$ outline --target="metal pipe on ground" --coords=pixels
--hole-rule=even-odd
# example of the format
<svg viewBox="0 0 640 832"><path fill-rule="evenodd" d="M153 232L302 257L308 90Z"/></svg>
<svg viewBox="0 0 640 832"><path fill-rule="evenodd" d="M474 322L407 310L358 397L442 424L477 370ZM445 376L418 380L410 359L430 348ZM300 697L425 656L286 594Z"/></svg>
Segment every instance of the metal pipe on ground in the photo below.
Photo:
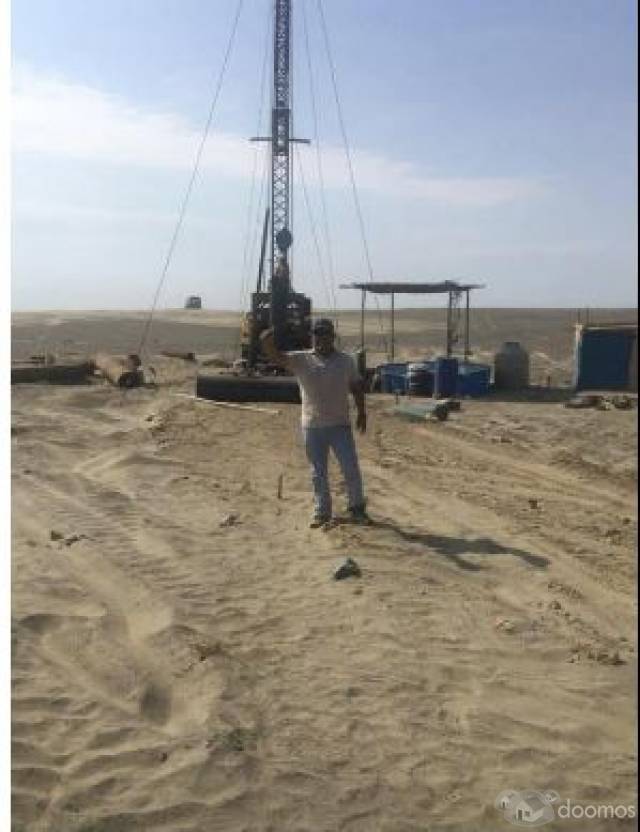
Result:
<svg viewBox="0 0 640 832"><path fill-rule="evenodd" d="M448 417L450 410L460 409L453 404L452 400L441 400L421 403L402 403L395 406L392 411L395 415L412 420L417 420L421 421L427 418L434 418L440 421L445 421Z"/></svg>
<svg viewBox="0 0 640 832"><path fill-rule="evenodd" d="M69 364L11 366L11 384L47 382L54 384L79 384L86 383L93 369L92 362L84 361L79 363Z"/></svg>
<svg viewBox="0 0 640 832"><path fill-rule="evenodd" d="M183 360L192 362L196 360L195 352L190 351L168 350L163 350L161 353L162 356L173 358L178 358Z"/></svg>
<svg viewBox="0 0 640 832"><path fill-rule="evenodd" d="M217 401L238 402L267 402L300 403L300 391L296 380L292 377L276 376L237 376L220 374L214 375L206 375L198 374L196 385L196 397Z"/></svg>
<svg viewBox="0 0 640 832"><path fill-rule="evenodd" d="M137 355L130 355L125 358L113 356L103 353L98 353L94 360L95 366L102 374L106 378L113 384L121 388L129 388L140 386L143 381L143 376L140 368L141 364L140 359Z"/></svg>

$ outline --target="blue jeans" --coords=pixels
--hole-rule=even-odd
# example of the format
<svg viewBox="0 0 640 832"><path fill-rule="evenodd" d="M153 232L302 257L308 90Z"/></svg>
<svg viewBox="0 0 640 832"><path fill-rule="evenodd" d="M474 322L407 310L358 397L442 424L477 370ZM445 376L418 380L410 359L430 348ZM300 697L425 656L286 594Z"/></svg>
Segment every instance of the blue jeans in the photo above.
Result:
<svg viewBox="0 0 640 832"><path fill-rule="evenodd" d="M325 518L331 517L332 512L331 495L328 476L328 462L329 450L332 449L341 469L345 482L348 498L348 509L364 508L365 504L362 481L352 429L350 425L339 425L330 427L308 428L302 429L306 455L311 465L315 515Z"/></svg>

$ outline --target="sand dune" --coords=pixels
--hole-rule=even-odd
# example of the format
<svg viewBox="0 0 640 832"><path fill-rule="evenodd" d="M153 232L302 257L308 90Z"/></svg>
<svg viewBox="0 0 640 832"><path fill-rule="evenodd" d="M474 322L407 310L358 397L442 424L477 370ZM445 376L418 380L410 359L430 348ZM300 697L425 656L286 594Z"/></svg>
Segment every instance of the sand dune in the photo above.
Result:
<svg viewBox="0 0 640 832"><path fill-rule="evenodd" d="M326 533L307 528L311 487L297 435L297 406L277 405L278 415L220 408L172 396L193 389L194 368L172 359L156 359L159 387L122 392L99 382L83 387L20 386L12 388L13 505L12 654L12 829L22 832L210 832L489 830L511 828L492 806L503 789L552 789L576 803L623 804L635 803L635 443L635 411L568 411L558 402L467 402L444 423L407 424L390 415L388 397L371 397L371 429L359 444L374 524L366 527L338 524ZM359 561L363 577L335 582L331 571L347 554ZM587 830L634 829L634 822L595 820L579 824Z"/></svg>

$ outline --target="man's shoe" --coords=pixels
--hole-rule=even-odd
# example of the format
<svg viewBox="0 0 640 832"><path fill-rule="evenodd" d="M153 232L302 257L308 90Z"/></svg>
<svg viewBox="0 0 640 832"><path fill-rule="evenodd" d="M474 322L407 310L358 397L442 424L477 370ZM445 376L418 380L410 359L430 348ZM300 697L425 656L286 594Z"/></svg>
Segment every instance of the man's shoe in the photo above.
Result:
<svg viewBox="0 0 640 832"><path fill-rule="evenodd" d="M309 526L311 528L321 528L327 525L331 522L331 517L324 515L314 515L311 520Z"/></svg>
<svg viewBox="0 0 640 832"><path fill-rule="evenodd" d="M367 524L371 522L371 519L368 514L364 505L360 506L356 506L348 509L348 515L351 521L357 523Z"/></svg>

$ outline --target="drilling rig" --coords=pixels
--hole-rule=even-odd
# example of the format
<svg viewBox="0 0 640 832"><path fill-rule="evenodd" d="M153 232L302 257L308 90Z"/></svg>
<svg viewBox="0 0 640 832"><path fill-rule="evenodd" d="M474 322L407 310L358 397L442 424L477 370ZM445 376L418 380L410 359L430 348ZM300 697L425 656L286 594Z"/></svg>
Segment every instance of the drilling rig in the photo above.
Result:
<svg viewBox="0 0 640 832"><path fill-rule="evenodd" d="M291 0L274 0L273 81L271 135L254 137L252 141L270 142L271 156L271 209L266 212L256 290L251 296L251 310L245 319L242 355L249 370L255 371L262 358L259 346L259 335L269 327L273 327L276 346L281 350L304 349L311 346L311 300L304 295L293 291L288 255L293 240L290 228L292 163L290 151L292 143L309 143L304 139L292 138L290 42L291 34ZM263 274L269 217L271 230L270 261L270 279L267 292L263 290Z"/></svg>
<svg viewBox="0 0 640 832"><path fill-rule="evenodd" d="M282 371L270 365L260 349L260 334L269 327L273 328L276 347L283 351L309 348L311 344L311 299L293 290L289 255L293 239L291 231L292 166L291 147L293 143L310 143L305 139L292 138L290 42L291 36L291 0L274 0L273 77L271 135L253 137L252 141L269 142L271 159L270 206L265 215L256 289L252 294L250 311L243 318L241 336L242 371L247 377L235 379L232 385L230 378L207 376L198 378L197 395L209 398L229 397L232 392L234 400L269 400L272 390L276 401L283 401L284 391L290 388L291 401L299 401L297 385L293 380L273 379L274 374ZM269 279L265 290L265 266L270 229Z"/></svg>

